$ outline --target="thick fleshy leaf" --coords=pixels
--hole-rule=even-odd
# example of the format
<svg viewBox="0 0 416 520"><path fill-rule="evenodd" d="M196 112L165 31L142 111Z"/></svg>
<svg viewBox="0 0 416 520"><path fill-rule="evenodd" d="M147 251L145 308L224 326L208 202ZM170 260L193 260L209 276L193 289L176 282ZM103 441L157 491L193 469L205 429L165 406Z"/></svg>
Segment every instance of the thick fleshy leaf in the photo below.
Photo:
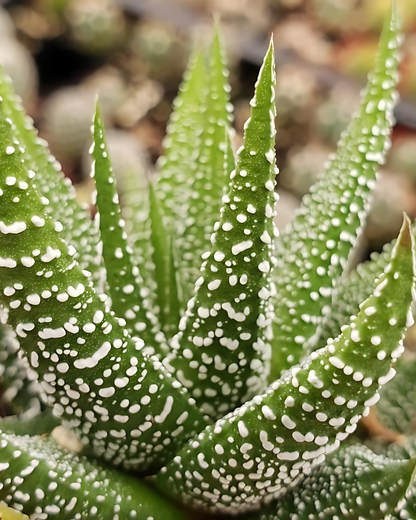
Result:
<svg viewBox="0 0 416 520"><path fill-rule="evenodd" d="M164 141L165 151L158 163L160 174L155 182L155 186L150 185L143 197L142 189L126 195L128 228L131 232L131 240L138 266L147 278L151 278L150 287L154 295L154 301L159 310L159 318L165 334L170 337L176 332L181 309L178 305L173 310L170 306L176 299L179 305L178 294L171 294L175 286L169 282L176 276L171 271L172 265L170 251L171 245L184 230L185 216L190 194L192 179L195 177L203 124L206 96L206 73L203 54L198 48L192 55L179 94L174 103L174 109L167 128L167 135ZM180 293L183 289L178 287Z"/></svg>
<svg viewBox="0 0 416 520"><path fill-rule="evenodd" d="M399 38L397 15L393 6L391 18L386 22L380 42L374 71L370 74L367 87L363 93L360 107L350 126L339 142L338 149L320 180L311 189L311 193L304 197L301 207L293 222L277 242L276 249L277 265L273 279L277 292L273 300L275 311L273 330L271 380L279 376L282 371L297 363L305 354L304 345L315 332L331 301L333 285L346 267L350 253L362 229L369 207L369 195L374 183L379 165L384 163L386 151L389 147L389 139L393 118L393 111L396 94Z"/></svg>
<svg viewBox="0 0 416 520"><path fill-rule="evenodd" d="M179 265L185 300L186 303L194 294L194 284L198 277L201 264L201 256L210 246L210 238L221 208L221 199L225 193L230 174L235 169L235 163L229 137L232 106L229 101L230 87L227 80L229 74L224 62L219 35L217 30L213 38L207 82L208 89L206 103L204 109L202 131L196 166L189 189L184 233L178 239L178 247L181 261Z"/></svg>
<svg viewBox="0 0 416 520"><path fill-rule="evenodd" d="M134 253L132 259L139 270L141 274L147 289L147 296L152 303L152 307L158 307L157 292L157 286L155 268L153 257L154 253L152 243L152 222L150 214L150 179L142 180L138 181L137 176L134 171L127 171L123 180L124 190L120 197L120 203L123 217L126 223L125 227L128 242ZM160 320L159 310L157 308L157 314Z"/></svg>
<svg viewBox="0 0 416 520"><path fill-rule="evenodd" d="M274 231L273 215L275 178L274 125L275 110L274 105L274 50L271 44L263 64L252 103L252 115L246 126L244 145L240 150L236 170L232 172L229 192L224 197L219 221L215 224L211 250L204 253L200 274L195 286L195 297L189 301L186 313L179 326L180 332L172 341L172 347L176 349L169 361L177 377L190 391L204 411L214 418L219 417L263 388L268 371L269 357L268 333L271 321L269 308L271 259Z"/></svg>
<svg viewBox="0 0 416 520"><path fill-rule="evenodd" d="M186 516L148 486L136 478L106 467L85 457L67 452L61 448L50 438L22 436L1 432L0 437L1 446L0 455L0 499L10 506L36 518L67 520L78 518L94 518L102 520L126 519L131 518L139 520L182 520Z"/></svg>
<svg viewBox="0 0 416 520"><path fill-rule="evenodd" d="M124 320L113 317L104 303L105 297L99 298L86 274L73 259L74 248L66 244L59 236L59 228L45 212L46 200L38 196L33 186L36 176L25 167L18 143L12 133L12 126L5 117L0 117L0 301L9 309L8 322L16 332L21 346L28 356L32 367L39 376L47 402L54 408L55 415L62 417L76 430L85 443L91 443L96 454L128 468L137 468L141 471L152 471L169 459L192 433L199 431L205 422L185 389L165 371L157 359L148 357L140 351L145 344L141 340L134 342L123 327Z"/></svg>
<svg viewBox="0 0 416 520"><path fill-rule="evenodd" d="M176 332L180 317L180 310L177 285L171 282L175 279L175 264L172 257L172 248L173 236L166 232L166 228L163 221L163 216L162 209L155 193L153 185L149 183L149 191L150 209L149 216L151 223L151 243L153 254L154 271L157 284L157 302L159 309L160 320L163 328L169 338Z"/></svg>
<svg viewBox="0 0 416 520"><path fill-rule="evenodd" d="M93 127L93 146L91 151L93 160L92 173L96 184L98 213L95 218L99 221L100 234L103 244L103 257L106 270L106 276L112 303L112 309L117 316L123 318L126 322L126 328L131 336L141 338L145 343L147 352L151 354L167 354L168 348L164 336L160 329L158 320L152 310L150 301L141 293L145 289L139 269L134 264L132 257L133 252L127 242L127 236L123 228L125 223L121 216L115 178L112 171L111 162L105 139L104 123L97 103Z"/></svg>
<svg viewBox="0 0 416 520"><path fill-rule="evenodd" d="M49 204L45 207L47 214L53 214L54 220L61 223L62 237L76 249L75 258L80 264L82 269L86 269L91 272L95 280L100 279L101 263L101 255L98 247L99 237L92 222L89 211L79 205L75 197L75 191L69 179L64 178L60 165L50 153L44 140L38 137L37 132L33 125L33 121L26 115L19 99L14 92L11 81L0 66L0 95L3 99L2 110L5 116L10 118L16 127L15 132L20 144L24 149L24 156L27 167L36 173L36 182L38 192L49 200Z"/></svg>
<svg viewBox="0 0 416 520"><path fill-rule="evenodd" d="M409 486L413 482L416 459L396 461L381 455L377 455L363 445L353 445L339 450L327 458L325 463L317 467L302 482L276 503L271 504L260 514L252 515L243 520L309 520L313 519L330 520L337 518L355 520L362 517L368 520L383 520L388 513L392 513L405 495Z"/></svg>
<svg viewBox="0 0 416 520"><path fill-rule="evenodd" d="M183 230L185 212L191 188L192 181L195 176L203 127L204 111L206 106L207 80L203 54L200 50L196 50L191 57L178 97L174 100L173 111L167 129L167 135L164 141L165 152L158 164L160 175L157 185L156 193L161 203L163 214L165 215L167 227L170 231L174 230L179 236Z"/></svg>
<svg viewBox="0 0 416 520"><path fill-rule="evenodd" d="M195 507L204 507L213 511L240 512L260 508L261 504L283 496L307 474L313 466L324 462L325 456L335 450L356 428L358 421L379 398L378 390L392 378L395 372L391 365L403 352L402 341L411 304L414 273L413 239L407 219L393 253L391 263L379 279L374 294L363 303L359 313L335 340L331 340L326 347L315 352L276 381L261 395L256 397L206 429L185 445L172 462L158 474L159 485L172 495Z"/></svg>

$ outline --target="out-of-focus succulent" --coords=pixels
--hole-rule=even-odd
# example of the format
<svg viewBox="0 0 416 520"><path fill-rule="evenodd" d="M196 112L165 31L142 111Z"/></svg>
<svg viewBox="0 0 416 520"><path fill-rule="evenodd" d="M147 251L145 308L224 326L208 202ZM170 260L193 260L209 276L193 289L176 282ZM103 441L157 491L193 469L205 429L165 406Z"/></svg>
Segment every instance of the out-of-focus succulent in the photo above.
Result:
<svg viewBox="0 0 416 520"><path fill-rule="evenodd" d="M80 158L90 135L91 120L94 112L95 99L98 94L102 101L102 108L103 116L107 124L111 124L117 112L127 96L126 89L121 79L115 74L105 71L87 80L85 84L74 87L65 87L53 93L46 102L44 107L42 125L42 133L48 141L53 152L61 162L73 162Z"/></svg>
<svg viewBox="0 0 416 520"><path fill-rule="evenodd" d="M352 13L359 0L310 0L310 10L315 19L324 30L337 33L346 31L351 28L352 22Z"/></svg>
<svg viewBox="0 0 416 520"><path fill-rule="evenodd" d="M291 17L281 23L275 28L274 33L275 44L277 49L291 49L307 61L316 64L328 64L331 58L331 47L329 43L320 32L313 27L308 19L297 17Z"/></svg>
<svg viewBox="0 0 416 520"><path fill-rule="evenodd" d="M300 7L304 4L304 0L278 0L277 4L286 9L296 9ZM272 1L273 2L268 2L273 5L273 4L277 3Z"/></svg>
<svg viewBox="0 0 416 520"><path fill-rule="evenodd" d="M300 197L306 194L317 179L318 175L324 171L324 166L328 158L329 150L324 146L316 142L312 142L302 148L294 148L289 151L287 159L287 163L280 176L279 181L279 185Z"/></svg>
<svg viewBox="0 0 416 520"><path fill-rule="evenodd" d="M52 151L61 162L72 162L80 157L85 146L89 139L92 115L94 111L94 102L95 96L92 90L81 87L66 87L54 93L50 96L45 104L41 129L41 133L48 141Z"/></svg>
<svg viewBox="0 0 416 520"><path fill-rule="evenodd" d="M389 168L395 171L399 170L407 174L412 180L415 185L416 183L416 138L412 133L407 136L401 137L393 142L393 146L389 155L388 162Z"/></svg>
<svg viewBox="0 0 416 520"><path fill-rule="evenodd" d="M296 144L300 145L305 144L309 138L309 127L308 123L312 117L312 112L317 99L317 83L312 73L307 69L301 65L293 64L287 64L280 67L277 72L276 91L276 105L279 115L278 124L279 139L275 142L278 150L287 149Z"/></svg>
<svg viewBox="0 0 416 520"><path fill-rule="evenodd" d="M162 81L180 78L188 54L189 44L185 35L181 33L169 24L155 21L143 20L134 27L130 44L130 49L133 55L139 59L143 68L143 72L150 77Z"/></svg>
<svg viewBox="0 0 416 520"><path fill-rule="evenodd" d="M132 127L147 114L147 112L156 106L162 101L164 91L162 85L157 81L149 80L145 80L136 85L133 85L125 102L117 109L116 120L118 124L124 127Z"/></svg>
<svg viewBox="0 0 416 520"><path fill-rule="evenodd" d="M278 207L276 209L276 214L274 218L274 222L277 228L282 230L293 220L300 205L300 200L296 196L289 192L280 188L278 191L279 201Z"/></svg>
<svg viewBox="0 0 416 520"><path fill-rule="evenodd" d="M376 34L383 25L383 21L389 11L391 3L391 0L362 0L358 3L357 14L363 22L363 28L373 30ZM416 22L416 9L414 0L401 0L397 3L400 7L400 11L403 22L403 28L406 32L413 29L414 25Z"/></svg>
<svg viewBox="0 0 416 520"><path fill-rule="evenodd" d="M345 83L339 83L331 90L327 99L320 105L316 111L314 121L314 125L320 138L326 142L332 144L336 144L343 130L345 130L351 117L351 114L355 112L359 105L359 94L358 90Z"/></svg>
<svg viewBox="0 0 416 520"><path fill-rule="evenodd" d="M71 0L65 11L65 16L68 26L69 37L76 46L80 48L83 52L95 54L104 54L118 48L123 44L126 34L126 25L123 13L114 0Z"/></svg>
<svg viewBox="0 0 416 520"><path fill-rule="evenodd" d="M353 76L359 79L363 80L374 65L374 61L377 47L377 39L370 35L356 38L349 41L336 49L334 56L334 66L342 73L346 75Z"/></svg>
<svg viewBox="0 0 416 520"><path fill-rule="evenodd" d="M313 75L308 70L301 66L294 64L286 64L277 71L276 92L276 105L280 120L279 126L283 126L287 124L305 124L308 120L315 101L316 101L317 85Z"/></svg>
<svg viewBox="0 0 416 520"><path fill-rule="evenodd" d="M0 7L0 40L9 39L15 39L15 28L12 20L8 12L2 7Z"/></svg>
<svg viewBox="0 0 416 520"><path fill-rule="evenodd" d="M106 120L111 120L119 110L128 97L128 88L126 83L117 69L104 67L85 80L84 87L91 90L99 97L103 115Z"/></svg>
<svg viewBox="0 0 416 520"><path fill-rule="evenodd" d="M267 31L270 27L270 19L268 9L268 0L256 0L255 9L253 9L252 3L246 0L202 0L201 5L208 14L217 13L221 18L229 27L233 26L237 30L246 26L255 31Z"/></svg>
<svg viewBox="0 0 416 520"><path fill-rule="evenodd" d="M0 63L11 78L17 93L22 99L25 106L29 106L34 99L37 93L38 83L38 73L32 56L28 50L19 42L12 38L0 38Z"/></svg>
<svg viewBox="0 0 416 520"><path fill-rule="evenodd" d="M415 216L416 212L416 195L411 181L407 176L387 171L382 171L378 179L373 196L373 205L368 217L365 236L372 249L378 249L385 243L391 240L396 236L402 221L403 210L411 216Z"/></svg>

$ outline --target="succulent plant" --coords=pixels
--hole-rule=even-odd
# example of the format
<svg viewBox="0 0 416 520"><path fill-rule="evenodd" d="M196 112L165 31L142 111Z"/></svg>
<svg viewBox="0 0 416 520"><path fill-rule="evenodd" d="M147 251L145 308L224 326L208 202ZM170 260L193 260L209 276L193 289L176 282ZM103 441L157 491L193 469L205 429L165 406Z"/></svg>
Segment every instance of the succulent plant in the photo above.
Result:
<svg viewBox="0 0 416 520"><path fill-rule="evenodd" d="M310 188L316 181L318 176L324 169L324 165L328 157L329 149L318 142L312 142L304 147L295 147L289 150L286 166L281 173L279 181L279 185L301 197L308 193Z"/></svg>
<svg viewBox="0 0 416 520"><path fill-rule="evenodd" d="M125 88L120 78L107 71L103 70L102 72L94 75L81 85L65 87L53 92L48 98L44 107L41 127L42 133L48 141L52 151L61 162L70 163L79 160L90 139L91 120L94 113L94 100L97 94L100 96L102 109L106 123L112 123L118 110L126 98Z"/></svg>
<svg viewBox="0 0 416 520"><path fill-rule="evenodd" d="M2 7L0 10L0 37L3 39L15 39L15 28L12 20L8 12Z"/></svg>
<svg viewBox="0 0 416 520"><path fill-rule="evenodd" d="M104 54L118 49L124 42L125 36L126 24L123 13L115 1L111 0L69 0L64 11L64 16L67 23L69 36L72 43L85 53L98 54Z"/></svg>
<svg viewBox="0 0 416 520"><path fill-rule="evenodd" d="M328 96L316 111L314 124L317 134L321 137L323 141L335 145L338 141L342 132L346 129L350 120L351 114L355 112L359 103L359 93L349 85L341 83L336 85L331 90Z"/></svg>
<svg viewBox="0 0 416 520"><path fill-rule="evenodd" d="M80 86L74 87L65 87L51 94L45 103L42 120L41 129L42 134L48 141L52 151L61 162L70 162L79 159L86 144L89 140L90 134L91 119L94 112L94 102L95 94L93 90L87 89Z"/></svg>
<svg viewBox="0 0 416 520"><path fill-rule="evenodd" d="M416 167L416 138L412 135L404 136L394 141L392 149L390 154L388 163L390 168L394 171L400 171L406 174L411 179L413 183L416 183L415 175Z"/></svg>
<svg viewBox="0 0 416 520"><path fill-rule="evenodd" d="M29 51L16 39L13 34L9 34L5 23L8 23L8 19L6 18L0 18L0 63L4 68L7 73L12 79L16 91L23 100L25 107L28 107L35 99L37 95L38 83L38 75L35 63L33 58ZM1 17L3 17L3 12L0 11Z"/></svg>
<svg viewBox="0 0 416 520"><path fill-rule="evenodd" d="M329 32L334 32L338 35L340 31L344 32L351 29L352 18L352 14L357 5L357 0L348 0L344 1L334 0L311 0L310 7L312 13L322 28Z"/></svg>
<svg viewBox="0 0 416 520"><path fill-rule="evenodd" d="M145 19L137 23L133 29L131 39L129 46L131 53L140 60L145 72L149 77L162 81L171 81L176 78L180 79L184 64L186 63L186 57L189 44L183 34L173 28L171 24L151 21Z"/></svg>
<svg viewBox="0 0 416 520"><path fill-rule="evenodd" d="M321 179L313 186L292 223L279 237L275 226L275 80L273 44L269 47L259 74L241 148L235 158L230 143L231 104L219 37L214 37L208 62L203 51L194 52L171 117L157 180L128 192L128 227L122 218L101 113L97 106L93 124L92 171L97 190L95 223L76 202L71 187L57 174L55 162L22 111L6 78L0 80L0 297L8 323L29 363L27 380L36 380L45 408L35 420L19 417L0 421L0 500L33 518L179 520L189 515L172 501L197 511L242 515L249 519L383 518L408 505L405 496L414 476L415 458L376 455L366 447L344 443L379 398L379 389L394 377L393 365L403 352L402 339L410 320L415 266L413 232L406 217L397 242L354 276L347 276L350 254L364 225L376 173L388 149L397 72L399 37L395 11L383 30L377 62L358 111ZM82 454L66 451L45 434L52 428L48 410L76 434L85 447Z"/></svg>

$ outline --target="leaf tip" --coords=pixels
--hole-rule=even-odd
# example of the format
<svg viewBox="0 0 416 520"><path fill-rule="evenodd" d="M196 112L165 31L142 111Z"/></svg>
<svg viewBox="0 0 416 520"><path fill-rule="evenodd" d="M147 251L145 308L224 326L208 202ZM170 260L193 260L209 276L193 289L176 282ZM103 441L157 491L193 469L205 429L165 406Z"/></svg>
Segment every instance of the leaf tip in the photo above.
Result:
<svg viewBox="0 0 416 520"><path fill-rule="evenodd" d="M270 53L274 62L274 36L273 31L270 36L268 51L267 51L266 55L267 57Z"/></svg>
<svg viewBox="0 0 416 520"><path fill-rule="evenodd" d="M409 218L405 212L403 212L403 223L399 234L398 243L405 247L409 247L409 246L413 247L413 244L414 240L411 228L411 222Z"/></svg>
<svg viewBox="0 0 416 520"><path fill-rule="evenodd" d="M410 475L410 479L407 487L405 493L405 497L406 497L413 492L415 481L416 483L416 457L411 457L406 463L406 465L409 469Z"/></svg>

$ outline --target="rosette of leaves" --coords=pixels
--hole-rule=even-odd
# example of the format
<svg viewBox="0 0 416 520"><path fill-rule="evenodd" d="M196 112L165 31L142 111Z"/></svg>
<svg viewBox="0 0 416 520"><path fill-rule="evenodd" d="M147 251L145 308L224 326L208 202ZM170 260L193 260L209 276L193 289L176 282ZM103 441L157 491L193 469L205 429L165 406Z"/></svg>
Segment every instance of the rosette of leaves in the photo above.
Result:
<svg viewBox="0 0 416 520"><path fill-rule="evenodd" d="M370 289L358 302L359 308L325 341L325 327L337 317L333 309L348 268L348 259L364 224L376 172L388 148L397 73L399 39L396 14L394 10L382 33L377 61L359 108L324 174L304 200L291 228L279 237L273 222L275 214L275 164L274 51L271 43L259 74L242 145L235 158L229 140L231 116L228 80L219 38L215 34L208 61L204 50L194 52L171 117L157 181L139 189L132 178L125 199L128 227L122 216L99 107L93 121L92 172L97 188L95 223L76 203L71 189L19 105L10 83L2 76L0 88L0 298L9 327L15 332L19 347L8 351L8 365L27 359L27 374L15 397L29 391L38 391L46 409L37 421L18 418L0 421L0 501L32 518L181 519L185 515L172 501L195 510L263 518L319 519L342 517L382 519L400 508L413 477L414 459L395 460L373 454L367 448L344 445L359 421L379 399L379 390L394 377L393 365L402 352L402 339L408 323L414 280L414 240L407 217L395 246L389 250L385 263L373 262ZM73 430L85 447L85 455L65 451L46 435L54 421L43 419L50 409L54 418ZM140 478L152 475L153 489ZM9 377L3 385L16 384Z"/></svg>

